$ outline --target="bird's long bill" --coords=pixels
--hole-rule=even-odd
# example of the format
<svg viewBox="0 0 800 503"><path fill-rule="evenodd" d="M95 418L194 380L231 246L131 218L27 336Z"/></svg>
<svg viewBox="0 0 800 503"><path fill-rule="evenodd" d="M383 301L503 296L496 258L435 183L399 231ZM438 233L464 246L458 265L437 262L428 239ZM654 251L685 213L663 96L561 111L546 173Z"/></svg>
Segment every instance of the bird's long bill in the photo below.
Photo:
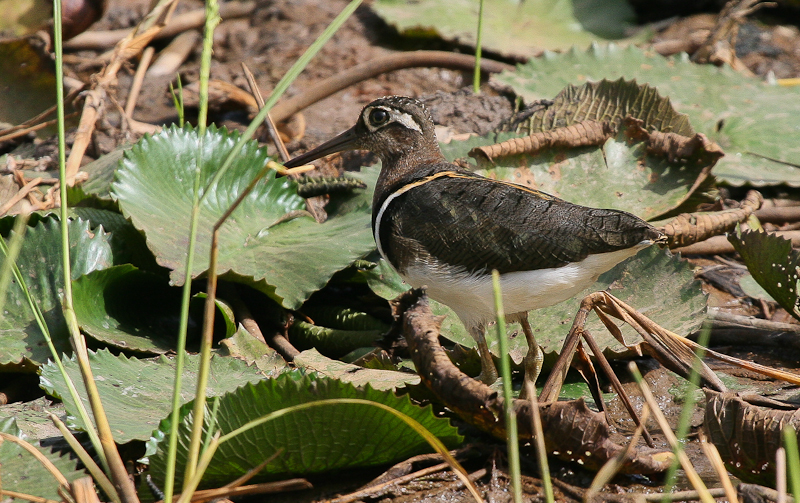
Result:
<svg viewBox="0 0 800 503"><path fill-rule="evenodd" d="M333 153L357 148L356 145L357 135L354 127L347 130L330 140L312 150L294 158L284 163L284 167L291 168L304 165L312 161Z"/></svg>

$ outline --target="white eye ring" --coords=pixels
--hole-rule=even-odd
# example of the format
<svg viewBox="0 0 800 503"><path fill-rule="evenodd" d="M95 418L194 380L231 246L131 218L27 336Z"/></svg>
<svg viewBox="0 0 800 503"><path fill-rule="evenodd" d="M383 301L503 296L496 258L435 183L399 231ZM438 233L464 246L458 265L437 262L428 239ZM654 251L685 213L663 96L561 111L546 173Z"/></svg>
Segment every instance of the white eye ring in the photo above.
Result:
<svg viewBox="0 0 800 503"><path fill-rule="evenodd" d="M369 122L371 126L378 127L384 125L389 122L391 116L389 112L382 108L374 108L369 111L368 118Z"/></svg>

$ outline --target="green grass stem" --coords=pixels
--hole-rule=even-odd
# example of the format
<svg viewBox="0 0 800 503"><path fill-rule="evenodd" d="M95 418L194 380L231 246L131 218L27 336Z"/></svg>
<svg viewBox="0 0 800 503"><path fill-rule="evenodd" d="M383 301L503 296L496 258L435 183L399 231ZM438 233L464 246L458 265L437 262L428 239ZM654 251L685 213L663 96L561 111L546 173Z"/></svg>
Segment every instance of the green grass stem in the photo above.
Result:
<svg viewBox="0 0 800 503"><path fill-rule="evenodd" d="M496 326L500 355L500 372L502 383L507 440L507 450L509 469L512 484L513 496L515 503L520 503L522 499L521 474L517 420L513 405L510 359L508 352L508 342L506 337L505 316L502 301L502 295L500 283L500 276L497 270L492 270L492 276L495 308L497 320Z"/></svg>
<svg viewBox="0 0 800 503"><path fill-rule="evenodd" d="M185 337L188 321L188 306L191 296L191 277L199 217L200 205L209 188L215 185L232 164L246 142L250 140L270 109L323 46L350 16L360 4L362 0L353 0L335 19L290 69L278 83L262 109L242 135L204 190L200 192L199 181L200 165L198 161L195 182L195 195L191 217L189 243L189 249L187 254L186 277L183 293L183 304L179 338L176 359L176 377L173 397L172 420L167 451L166 481L164 490L165 501L169 501L174 493L174 481L177 445L177 431L180 406L178 398L181 390L181 382L183 363L183 356L185 352ZM204 44L204 59L207 52L210 57L210 45ZM190 462L187 466L191 476L194 463ZM187 483L196 477L185 477ZM201 95L201 111L204 102ZM209 13L207 9L207 23Z"/></svg>
<svg viewBox="0 0 800 503"><path fill-rule="evenodd" d="M676 434L679 444L682 448L691 426L691 420L696 402L696 394L699 389L700 379L699 366L705 354L704 348L706 347L710 338L710 325L707 324L703 326L698 338L698 342L699 346L695 354L696 358L693 360L692 369L689 376L688 387L685 396L685 400L682 408L677 427ZM663 491L665 498L661 501L665 503L669 501L665 496L673 491L676 479L677 471L680 467L680 463L678 457L678 451L676 448L673 461L666 473Z"/></svg>
<svg viewBox="0 0 800 503"><path fill-rule="evenodd" d="M69 251L68 215L66 169L65 115L64 108L62 17L61 1L53 0L54 19L53 28L54 55L55 59L57 130L60 196L61 200L60 217L62 259L64 288L63 294L64 314L70 333L74 336L81 336L73 332L78 329L74 317L71 282L71 267ZM27 299L36 319L38 327L44 336L53 358L74 402L77 406L79 415L84 425L106 473L110 472L109 464L98 433L91 420L74 384L67 374L52 340L49 330L39 307L33 299L17 266L13 263L14 274ZM4 241L0 239L7 260L10 254Z"/></svg>
<svg viewBox="0 0 800 503"><path fill-rule="evenodd" d="M284 76L276 85L263 107L254 118L237 143L232 149L220 168L209 183L208 187L214 186L230 167L246 142L251 139L264 120L271 109L296 78L305 68L311 60L344 23L362 2L362 0L352 0L287 72Z"/></svg>
<svg viewBox="0 0 800 503"><path fill-rule="evenodd" d="M219 13L219 6L217 0L206 0L206 20L203 43L203 49L200 68L198 130L197 171L195 179L193 209L193 216L199 216L199 176L203 169L204 136L206 131L208 108L208 93L214 30L221 20ZM194 420L188 454L184 484L189 483L194 477L199 457L202 440L202 429L206 398L206 389L209 373L212 341L210 337L202 339L201 343L197 385L196 387L193 414ZM184 291L181 318L188 318L188 312L191 299L191 293ZM191 271L188 264L186 274L188 285ZM184 494L188 487L184 486Z"/></svg>
<svg viewBox="0 0 800 503"><path fill-rule="evenodd" d="M800 456L798 449L797 433L794 427L790 424L786 424L782 430L783 442L786 453L786 457L787 477L795 502L800 502Z"/></svg>
<svg viewBox="0 0 800 503"><path fill-rule="evenodd" d="M480 94L480 84L481 76L480 72L482 52L482 38L484 14L484 0L479 0L479 9L476 42L475 65L473 79L473 90L475 94Z"/></svg>

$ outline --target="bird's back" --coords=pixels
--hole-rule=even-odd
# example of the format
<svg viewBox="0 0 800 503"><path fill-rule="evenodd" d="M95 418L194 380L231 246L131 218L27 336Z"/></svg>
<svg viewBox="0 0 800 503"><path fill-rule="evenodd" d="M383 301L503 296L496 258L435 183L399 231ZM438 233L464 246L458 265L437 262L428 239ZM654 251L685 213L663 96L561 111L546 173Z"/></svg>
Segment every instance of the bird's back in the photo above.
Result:
<svg viewBox="0 0 800 503"><path fill-rule="evenodd" d="M493 308L490 273L494 268L500 272L507 314L512 314L551 305L573 296L592 284L600 274L659 239L660 233L638 217L622 211L590 208L570 203L541 192L515 184L489 179L467 172L452 170L443 170L404 184L383 200L375 212L374 229L380 252L413 287L427 286L431 297L453 308L466 324L483 323L492 316Z"/></svg>

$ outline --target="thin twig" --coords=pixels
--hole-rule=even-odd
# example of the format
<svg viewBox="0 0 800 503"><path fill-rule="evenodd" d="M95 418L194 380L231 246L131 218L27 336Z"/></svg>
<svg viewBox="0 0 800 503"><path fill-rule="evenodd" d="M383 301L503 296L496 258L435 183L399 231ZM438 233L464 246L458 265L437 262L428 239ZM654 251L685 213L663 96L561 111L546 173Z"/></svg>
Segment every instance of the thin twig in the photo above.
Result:
<svg viewBox="0 0 800 503"><path fill-rule="evenodd" d="M11 198L4 204L0 208L0 217L5 215L12 207L28 195L43 179L37 177L32 179L28 182Z"/></svg>
<svg viewBox="0 0 800 503"><path fill-rule="evenodd" d="M717 474L725 491L728 501L734 502L738 501L738 497L731 481L724 463L718 450L714 444L707 441L707 439L701 430L700 443L701 447L704 453Z"/></svg>
<svg viewBox="0 0 800 503"><path fill-rule="evenodd" d="M114 489L113 485L103 471L92 458L62 421L54 414L47 412L48 416L59 430L66 441L90 473L96 482L111 500L116 503L120 503L120 498Z"/></svg>
<svg viewBox="0 0 800 503"><path fill-rule="evenodd" d="M684 491L679 491L668 493L652 493L636 495L640 501L692 501L702 499L701 493L696 490L688 490ZM725 490L722 488L713 488L707 489L707 493L716 498L725 496Z"/></svg>
<svg viewBox="0 0 800 503"><path fill-rule="evenodd" d="M0 142L14 139L45 128L53 125L57 123L57 118L49 121L39 123L35 125L19 129L10 128L3 131L4 134L0 135ZM77 115L77 113L68 114L68 117L73 117ZM5 131L11 131L6 134Z"/></svg>
<svg viewBox="0 0 800 503"><path fill-rule="evenodd" d="M681 447L679 442L646 382L641 377L641 375L636 367L635 363L631 362L630 368L636 379L642 394L650 410L668 442L671 447L677 456L688 480L699 493L700 500L706 503L715 503L713 497L708 491L706 486L694 468L686 453Z"/></svg>
<svg viewBox="0 0 800 503"><path fill-rule="evenodd" d="M278 150L281 161L285 163L291 158L279 134L271 115L267 113L264 123L270 137ZM244 61L241 65L252 94L255 99L259 109L263 108L265 103L254 76Z"/></svg>
<svg viewBox="0 0 800 503"><path fill-rule="evenodd" d="M65 49L74 51L83 50L104 50L112 47L130 34L130 29L120 29L105 31L91 31L85 32L64 43ZM159 40L173 37L188 30L195 29L203 26L205 21L205 9L201 8L174 16L170 22L152 39ZM227 2L220 5L220 16L224 19L238 18L250 15L255 7L255 2Z"/></svg>
<svg viewBox="0 0 800 503"><path fill-rule="evenodd" d="M726 236L715 236L704 241L684 247L672 249L672 253L680 253L683 255L709 255L735 253L734 247L728 240ZM794 247L800 246L800 231L779 231L772 234L791 240Z"/></svg>
<svg viewBox="0 0 800 503"><path fill-rule="evenodd" d="M125 116L130 119L131 118L136 105L143 81L146 73L154 54L155 50L152 46L148 46L143 53L140 62L133 79L126 103L125 110Z"/></svg>
<svg viewBox="0 0 800 503"><path fill-rule="evenodd" d="M0 489L0 496L7 496L12 498L24 500L29 501L33 503L59 503L59 502L45 498L27 494L8 490L4 489Z"/></svg>
<svg viewBox="0 0 800 503"><path fill-rule="evenodd" d="M800 325L792 323L785 323L739 315L723 311L719 309L708 310L713 322L722 322L732 324L743 327L752 328L777 332L788 332L800 335ZM757 343L762 344L761 339Z"/></svg>
<svg viewBox="0 0 800 503"><path fill-rule="evenodd" d="M243 475L231 482L221 487L225 488L233 488L242 486L250 480L269 464L284 452L286 448L282 447L255 467L249 470Z"/></svg>
<svg viewBox="0 0 800 503"><path fill-rule="evenodd" d="M608 460L597 473L586 493L584 499L585 502L589 502L600 493L600 490L618 474L625 460L634 452L640 438L645 430L644 426L649 418L650 412L649 407L645 404L642 411L642 421L636 428L625 449L621 451L613 458Z"/></svg>
<svg viewBox="0 0 800 503"><path fill-rule="evenodd" d="M434 67L458 70L470 70L474 68L475 60L473 56L442 51L411 51L392 55L372 60L344 70L329 78L324 80L289 99L277 104L271 111L273 120L280 122L287 119L302 109L354 84L385 73L405 68L422 67ZM514 66L483 58L481 65L482 70L488 73L496 73L513 70Z"/></svg>
<svg viewBox="0 0 800 503"><path fill-rule="evenodd" d="M349 503L357 500L378 497L385 491L393 486L397 486L428 475L446 470L449 466L449 463L441 463L388 481L383 483L368 487L326 502L327 503Z"/></svg>

